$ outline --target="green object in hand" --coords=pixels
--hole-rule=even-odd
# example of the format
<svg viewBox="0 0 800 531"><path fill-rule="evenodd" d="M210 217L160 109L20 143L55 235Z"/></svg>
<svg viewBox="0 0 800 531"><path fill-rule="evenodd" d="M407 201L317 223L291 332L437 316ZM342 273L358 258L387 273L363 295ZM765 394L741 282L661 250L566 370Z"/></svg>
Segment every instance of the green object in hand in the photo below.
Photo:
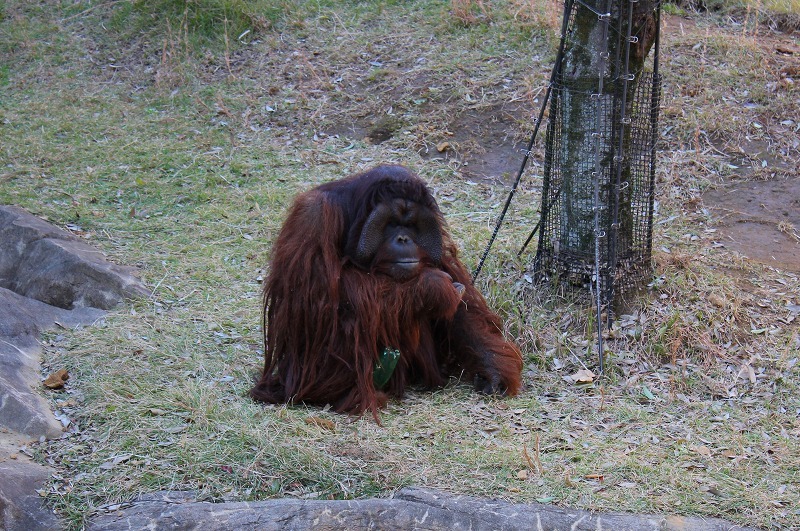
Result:
<svg viewBox="0 0 800 531"><path fill-rule="evenodd" d="M379 355L373 371L373 382L376 389L382 389L388 382L395 369L400 358L400 351L386 346Z"/></svg>

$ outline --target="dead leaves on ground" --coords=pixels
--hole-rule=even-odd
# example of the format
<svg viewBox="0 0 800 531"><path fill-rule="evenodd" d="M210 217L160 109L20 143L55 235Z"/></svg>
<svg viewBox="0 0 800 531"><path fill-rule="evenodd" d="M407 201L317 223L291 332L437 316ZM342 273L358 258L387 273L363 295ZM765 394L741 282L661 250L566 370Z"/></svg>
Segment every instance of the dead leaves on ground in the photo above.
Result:
<svg viewBox="0 0 800 531"><path fill-rule="evenodd" d="M568 377L568 379L579 385L584 384L589 384L595 382L596 375L590 370L585 368L579 370L574 374Z"/></svg>
<svg viewBox="0 0 800 531"><path fill-rule="evenodd" d="M315 426L322 429L330 431L336 431L336 426L334 421L320 417L314 416L306 417L305 421L306 425Z"/></svg>
<svg viewBox="0 0 800 531"><path fill-rule="evenodd" d="M66 381L70 378L67 369L62 369L52 373L43 381L43 385L49 389L55 390L62 389L65 385Z"/></svg>

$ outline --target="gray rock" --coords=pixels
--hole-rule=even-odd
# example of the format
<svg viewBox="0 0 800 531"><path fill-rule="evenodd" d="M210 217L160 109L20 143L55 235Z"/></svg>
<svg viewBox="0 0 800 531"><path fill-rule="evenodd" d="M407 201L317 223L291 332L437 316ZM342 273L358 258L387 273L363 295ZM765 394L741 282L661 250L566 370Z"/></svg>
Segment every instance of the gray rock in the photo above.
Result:
<svg viewBox="0 0 800 531"><path fill-rule="evenodd" d="M54 438L62 435L62 427L50 410L48 402L38 390L42 389L40 366L41 349L38 340L40 331L58 325L67 328L93 323L124 298L150 295L148 291L134 273L135 269L108 263L102 254L77 237L53 226L17 207L0 206L0 529L15 530L58 529L64 525L42 502L36 491L44 486L53 470L21 458L13 448L43 438Z"/></svg>
<svg viewBox="0 0 800 531"><path fill-rule="evenodd" d="M148 296L149 292L140 280L134 276L135 268L116 265L107 261L102 253L72 234L55 227L17 207L0 205L0 285L20 294L57 307L69 309L83 307L110 309L127 297Z"/></svg>
<svg viewBox="0 0 800 531"><path fill-rule="evenodd" d="M67 310L50 306L39 301L22 296L0 287L0 426L35 439L42 437L50 438L59 437L62 432L62 426L54 417L46 400L37 390L42 386L39 374L41 351L37 338L41 330L52 327L56 323L69 328L82 324L92 324L106 312L93 308L81 308L74 310Z"/></svg>
<svg viewBox="0 0 800 531"><path fill-rule="evenodd" d="M0 529L11 531L56 530L64 527L52 510L47 508L43 502L44 498L40 497L36 491L44 487L52 472L49 468L30 462L21 462L14 460L0 462Z"/></svg>
<svg viewBox="0 0 800 531"><path fill-rule="evenodd" d="M36 377L32 382L31 375L8 364L3 358L8 352L0 343L0 426L15 432L24 434L34 439L44 437L49 439L61 436L62 432L62 425L54 417L46 400L34 391L36 384L42 385Z"/></svg>
<svg viewBox="0 0 800 531"><path fill-rule="evenodd" d="M103 316L105 312L97 308L87 307L81 307L71 310L53 306L31 298L20 295L6 288L0 287L0 338L17 342L34 341L41 331L57 326L68 328L92 324Z"/></svg>
<svg viewBox="0 0 800 531"><path fill-rule="evenodd" d="M528 530L532 529L590 531L648 531L728 531L748 529L717 519L709 519L608 513L600 514L540 504L519 504L454 495L427 489L410 488L399 491L394 498L336 501L285 499L256 502L225 503L221 504L188 501L186 493L162 493L148 496L114 512L96 517L88 522L86 529L96 531L126 529L158 529L205 530L250 529L284 531L312 529L319 531L354 529L389 530L423 529L429 531L474 530Z"/></svg>

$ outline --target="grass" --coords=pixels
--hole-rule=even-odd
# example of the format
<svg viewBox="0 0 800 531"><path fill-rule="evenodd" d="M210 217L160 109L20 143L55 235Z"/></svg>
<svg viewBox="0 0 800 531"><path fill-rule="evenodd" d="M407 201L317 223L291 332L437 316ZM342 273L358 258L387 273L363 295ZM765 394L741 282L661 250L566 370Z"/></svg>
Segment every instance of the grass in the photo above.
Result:
<svg viewBox="0 0 800 531"><path fill-rule="evenodd" d="M552 62L560 7L519 1L421 2L220 2L202 10L200 3L160 2L35 3L7 1L0 6L0 51L9 59L1 68L0 202L23 206L61 226L70 223L117 262L138 266L155 295L114 310L97 326L50 335L45 344L47 369L67 368L72 376L66 391L50 395L55 409L72 420L67 438L37 445L38 457L57 468L47 498L77 529L91 516L148 491L194 489L202 500L247 500L277 497L350 498L381 496L407 484L520 501L540 500L580 508L720 516L742 524L789 529L800 525L798 328L786 304L798 304L799 275L750 262L716 243L716 220L702 207L702 192L722 180L725 157L747 138L767 140L776 156L797 161L797 147L779 125L796 111L793 89L783 87L770 35L708 13L668 28L664 40L665 90L659 164L655 278L635 314L619 318L609 344L608 374L594 387L577 387L562 378L593 362L590 308L525 280L532 254L514 255L537 218L538 176L527 176L479 283L526 354L525 392L508 401L480 397L459 383L389 404L380 427L369 418L350 418L313 407L262 407L244 397L261 364L259 284L272 242L293 195L314 185L386 161L405 163L429 181L470 266L476 263L507 191L502 181L466 177L460 163L430 157L438 143L449 140L466 156L480 157L492 138L484 127L501 111L513 116L505 134L525 140ZM391 137L378 145L364 139L377 126L390 129ZM452 125L458 118L471 129L468 138Z"/></svg>
<svg viewBox="0 0 800 531"><path fill-rule="evenodd" d="M790 32L795 31L800 23L800 1L795 0L679 0L674 2L665 3L665 11L672 14L686 14L686 12L698 12L711 13L732 19L737 23L742 23L746 27L752 29L757 28L760 23L777 29Z"/></svg>

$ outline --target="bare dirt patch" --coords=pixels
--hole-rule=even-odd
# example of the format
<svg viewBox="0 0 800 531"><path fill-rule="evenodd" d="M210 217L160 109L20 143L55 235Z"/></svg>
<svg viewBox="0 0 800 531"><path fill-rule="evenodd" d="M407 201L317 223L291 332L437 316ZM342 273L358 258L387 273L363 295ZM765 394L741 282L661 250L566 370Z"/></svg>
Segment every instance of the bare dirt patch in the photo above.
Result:
<svg viewBox="0 0 800 531"><path fill-rule="evenodd" d="M717 184L702 195L703 202L718 224L719 242L752 260L791 271L800 271L800 167L798 125L796 110L787 109L773 103L779 93L797 93L796 81L800 73L800 51L794 35L768 31L747 38L747 44L753 51L761 49L765 75L762 95L743 91L725 103L732 104L732 116L718 116L719 123L724 123L730 119L744 119L748 125L747 134L712 135L711 150L720 156L721 165L727 168L728 174L718 179Z"/></svg>
<svg viewBox="0 0 800 531"><path fill-rule="evenodd" d="M512 134L518 128L514 122L530 118L530 108L512 104L507 106L498 105L459 114L450 123L448 128L451 138L446 145L438 144L437 149L419 153L424 157L452 161L459 165L461 173L468 177L480 180L496 180L507 183L513 179L519 169L527 143Z"/></svg>
<svg viewBox="0 0 800 531"><path fill-rule="evenodd" d="M753 260L777 267L800 272L800 234L797 229L800 225L800 177L791 179L766 181L748 181L730 182L704 194L704 201L719 219L720 242Z"/></svg>
<svg viewBox="0 0 800 531"><path fill-rule="evenodd" d="M800 178L798 172L800 161L781 156L768 142L744 139L737 147L738 153L730 153L727 164L733 173L703 195L704 204L714 216L718 226L719 242L752 260L791 271L800 271ZM721 148L731 150L729 144Z"/></svg>
<svg viewBox="0 0 800 531"><path fill-rule="evenodd" d="M460 112L451 118L445 127L435 130L428 129L420 136L425 139L415 146L416 151L423 159L445 161L456 167L463 176L479 181L496 181L508 183L517 175L528 142L519 137L519 121L534 120L530 115L531 111L527 106L513 104L501 104ZM387 119L368 116L333 125L325 132L330 135L337 134L355 140L365 140L374 144L381 144L403 133L399 123Z"/></svg>

